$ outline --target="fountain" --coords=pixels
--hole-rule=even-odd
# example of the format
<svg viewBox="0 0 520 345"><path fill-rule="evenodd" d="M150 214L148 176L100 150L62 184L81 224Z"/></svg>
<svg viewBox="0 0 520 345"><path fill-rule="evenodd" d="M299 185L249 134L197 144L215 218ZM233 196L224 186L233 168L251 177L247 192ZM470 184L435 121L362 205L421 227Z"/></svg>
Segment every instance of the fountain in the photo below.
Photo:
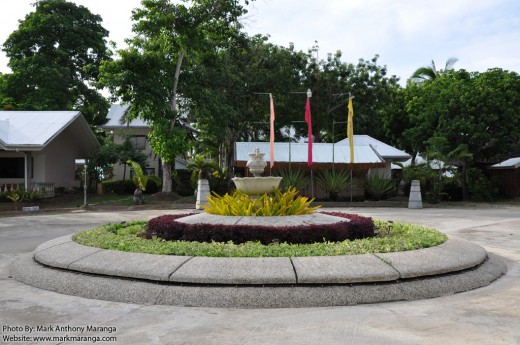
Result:
<svg viewBox="0 0 520 345"><path fill-rule="evenodd" d="M232 179L238 190L254 197L267 193L273 192L279 185L283 177L277 177L273 176L265 177L261 176L267 164L263 158L265 154L263 153L257 148L253 153L249 153L249 159L246 165L254 177L248 177L238 178L236 177Z"/></svg>

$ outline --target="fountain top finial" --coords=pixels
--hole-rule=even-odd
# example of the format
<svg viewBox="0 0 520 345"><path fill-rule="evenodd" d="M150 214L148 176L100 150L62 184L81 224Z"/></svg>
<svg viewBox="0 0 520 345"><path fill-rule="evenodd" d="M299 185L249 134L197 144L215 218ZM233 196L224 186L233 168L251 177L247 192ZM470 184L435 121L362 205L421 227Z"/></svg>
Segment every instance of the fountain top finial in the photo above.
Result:
<svg viewBox="0 0 520 345"><path fill-rule="evenodd" d="M252 174L256 177L260 177L264 171L264 170L267 165L263 157L264 157L265 153L260 152L260 148L256 148L253 153L249 153L249 157L250 157L249 161L247 162L247 166Z"/></svg>

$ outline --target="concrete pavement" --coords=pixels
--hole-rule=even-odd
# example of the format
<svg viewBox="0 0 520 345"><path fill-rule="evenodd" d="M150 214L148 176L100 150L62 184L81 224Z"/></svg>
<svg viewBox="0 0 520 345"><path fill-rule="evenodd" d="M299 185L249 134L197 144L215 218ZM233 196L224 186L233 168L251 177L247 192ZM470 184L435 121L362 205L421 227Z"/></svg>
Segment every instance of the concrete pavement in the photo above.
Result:
<svg viewBox="0 0 520 345"><path fill-rule="evenodd" d="M508 266L507 274L490 285L473 291L427 300L341 307L286 309L224 309L139 305L102 301L62 295L28 286L9 278L8 268L15 259L35 249L37 245L50 239L109 222L147 218L167 212L157 211L106 213L83 213L7 218L0 218L0 327L2 336L28 336L28 332L19 332L12 327L33 327L47 325L69 326L69 330L41 329L36 335L62 336L62 340L48 343L71 343L64 336L115 336L120 344L400 344L520 344L520 331L517 326L520 315L520 239L520 207L494 207L474 209L424 209L420 210L372 208L340 209L378 218L406 221L434 227L449 234L481 245L489 252L500 256ZM91 326L90 331L81 332L80 326Z"/></svg>

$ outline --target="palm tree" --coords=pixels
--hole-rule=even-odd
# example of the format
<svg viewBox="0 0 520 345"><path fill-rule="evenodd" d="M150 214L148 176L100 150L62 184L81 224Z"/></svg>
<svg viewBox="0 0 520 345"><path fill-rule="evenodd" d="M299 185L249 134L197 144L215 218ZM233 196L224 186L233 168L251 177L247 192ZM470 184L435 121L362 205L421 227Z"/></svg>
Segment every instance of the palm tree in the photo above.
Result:
<svg viewBox="0 0 520 345"><path fill-rule="evenodd" d="M432 59L431 66L424 66L419 68L412 74L411 79L413 82L420 83L424 82L427 80L434 80L444 72L448 70L452 70L454 68L454 64L459 60L451 56L446 62L444 69L438 70L436 68L435 63Z"/></svg>
<svg viewBox="0 0 520 345"><path fill-rule="evenodd" d="M136 189L134 192L133 202L138 205L142 204L142 193L146 188L147 181L148 177L144 173L139 163L131 160L127 160L127 164L131 164L133 170L135 174L134 178L133 178Z"/></svg>
<svg viewBox="0 0 520 345"><path fill-rule="evenodd" d="M473 154L469 150L466 144L461 144L453 150L451 150L448 139L444 137L436 136L428 139L428 148L424 155L430 160L436 160L438 163L438 173L437 180L434 187L434 197L440 199L440 194L444 185L443 176L449 170L452 165L458 165L462 166L462 176L461 181L463 192L463 199L464 201L468 200L467 173L468 165L469 161L473 158Z"/></svg>

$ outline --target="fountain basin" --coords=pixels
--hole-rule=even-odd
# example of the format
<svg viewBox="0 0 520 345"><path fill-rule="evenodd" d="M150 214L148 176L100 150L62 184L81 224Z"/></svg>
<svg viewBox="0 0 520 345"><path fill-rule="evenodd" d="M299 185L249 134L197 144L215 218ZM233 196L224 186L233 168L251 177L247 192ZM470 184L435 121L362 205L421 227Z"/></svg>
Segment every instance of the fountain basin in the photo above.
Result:
<svg viewBox="0 0 520 345"><path fill-rule="evenodd" d="M249 195L261 195L265 193L270 193L274 191L279 185L283 177L276 177L272 176L270 177L255 177L233 178L232 180L235 184L237 189L242 192Z"/></svg>

